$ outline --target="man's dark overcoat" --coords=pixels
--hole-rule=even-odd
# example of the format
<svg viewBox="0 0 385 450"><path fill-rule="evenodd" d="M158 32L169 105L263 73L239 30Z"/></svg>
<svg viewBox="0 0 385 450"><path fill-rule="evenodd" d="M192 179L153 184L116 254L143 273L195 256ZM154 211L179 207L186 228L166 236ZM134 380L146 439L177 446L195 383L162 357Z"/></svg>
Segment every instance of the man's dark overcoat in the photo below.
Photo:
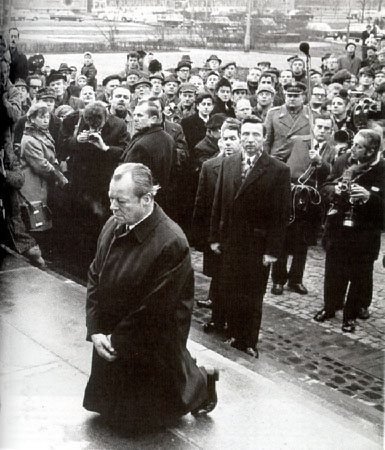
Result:
<svg viewBox="0 0 385 450"><path fill-rule="evenodd" d="M168 218L159 206L155 205L153 213L129 232L118 233L122 226L117 225L113 218L109 219L100 234L96 256L90 268L86 303L88 340L95 333L112 334L111 342L119 357L114 362L106 362L94 350L91 375L85 392L84 407L89 410L98 412L123 426L127 431L162 423L168 419L185 414L200 405L207 395L205 377L192 359L186 347L194 299L194 280L187 239L177 224Z"/></svg>
<svg viewBox="0 0 385 450"><path fill-rule="evenodd" d="M123 120L112 115L108 115L107 120L101 131L101 135L105 144L110 148L106 151L102 151L91 143L81 143L77 142L77 135L81 132L89 128L85 121L81 112L76 111L64 119L59 139L58 154L61 160L70 157L70 164L71 182L74 195L78 197L87 198L89 202L96 201L101 203L108 211L109 207L109 202L107 193L110 180L115 169L126 147L129 136L126 129L126 124Z"/></svg>
<svg viewBox="0 0 385 450"><path fill-rule="evenodd" d="M377 259L380 251L381 236L381 232L385 227L385 160L381 159L376 163L370 169L357 177L356 182L365 188L370 192L370 199L364 204L354 206L354 227L345 227L342 225L343 219L343 213L328 216L325 227L324 240L327 251L342 258L360 261L364 260L373 261ZM340 177L348 166L347 162L350 154L344 154L337 159L330 175L322 190L323 195L327 202L334 202L336 197L334 193L335 187Z"/></svg>
<svg viewBox="0 0 385 450"><path fill-rule="evenodd" d="M176 144L173 138L163 129L161 125L156 125L138 132L134 135L122 157L122 162L127 163L141 163L147 166L151 171L153 175L155 183L159 184L161 188L158 192L157 197L157 202L164 208L166 212L172 216L173 199L175 194L174 177L177 161L177 157Z"/></svg>
<svg viewBox="0 0 385 450"><path fill-rule="evenodd" d="M193 157L193 151L196 145L205 137L206 133L206 123L201 118L197 112L189 116L182 119L181 124L187 142L190 159Z"/></svg>
<svg viewBox="0 0 385 450"><path fill-rule="evenodd" d="M223 160L216 188L211 219L210 242L220 242L223 255L223 278L227 284L226 289L230 299L230 307L229 332L245 347L254 347L257 343L262 314L262 303L268 279L269 268L262 265L262 258L264 254L278 257L281 253L289 215L290 193L290 171L286 165L263 152L243 182L241 177L242 171L242 153L229 156Z"/></svg>
<svg viewBox="0 0 385 450"><path fill-rule="evenodd" d="M214 200L215 188L218 178L219 171L221 167L223 156L221 155L204 162L200 173L197 194L195 200L195 204L193 216L192 234L194 239L194 244L198 250L203 251L203 273L209 277L213 276L213 270L215 273L218 262L210 248L209 242L210 232L210 224L211 212Z"/></svg>

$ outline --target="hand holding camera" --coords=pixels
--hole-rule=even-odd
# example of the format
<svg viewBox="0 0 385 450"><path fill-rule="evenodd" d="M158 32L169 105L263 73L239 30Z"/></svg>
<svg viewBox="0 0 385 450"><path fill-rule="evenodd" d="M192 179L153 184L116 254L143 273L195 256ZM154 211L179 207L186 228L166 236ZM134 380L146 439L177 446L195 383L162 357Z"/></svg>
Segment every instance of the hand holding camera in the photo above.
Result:
<svg viewBox="0 0 385 450"><path fill-rule="evenodd" d="M100 133L98 132L89 132L88 137L88 142L91 143L103 151L107 151L108 150L108 146L104 143L103 138L102 138Z"/></svg>

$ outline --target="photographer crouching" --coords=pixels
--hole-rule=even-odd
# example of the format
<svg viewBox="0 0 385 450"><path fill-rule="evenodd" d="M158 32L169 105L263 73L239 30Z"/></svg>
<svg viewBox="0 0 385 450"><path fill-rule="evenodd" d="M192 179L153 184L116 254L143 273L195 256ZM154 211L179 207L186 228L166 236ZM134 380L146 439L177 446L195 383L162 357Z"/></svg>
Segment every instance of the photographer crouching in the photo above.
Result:
<svg viewBox="0 0 385 450"><path fill-rule="evenodd" d="M331 173L322 189L322 194L330 205L325 227L324 240L326 251L324 290L324 308L315 315L314 319L319 322L334 318L336 310L343 309L343 320L342 331L347 332L354 332L357 318L368 319L373 289L373 265L379 254L381 233L384 227L385 173L385 162L381 156L381 136L375 131L368 129L362 129L355 135L351 152L340 156L336 161ZM344 301L347 289L346 304Z"/></svg>

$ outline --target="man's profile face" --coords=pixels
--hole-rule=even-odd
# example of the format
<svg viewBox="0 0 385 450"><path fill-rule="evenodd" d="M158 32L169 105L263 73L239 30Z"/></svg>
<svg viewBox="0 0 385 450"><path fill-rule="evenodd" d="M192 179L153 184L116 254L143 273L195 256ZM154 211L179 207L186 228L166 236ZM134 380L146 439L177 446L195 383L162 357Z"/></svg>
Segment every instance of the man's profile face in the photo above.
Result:
<svg viewBox="0 0 385 450"><path fill-rule="evenodd" d="M9 47L13 49L14 48L16 48L19 40L19 34L17 30L15 29L11 29L9 33Z"/></svg>
<svg viewBox="0 0 385 450"><path fill-rule="evenodd" d="M239 134L237 130L228 129L224 129L224 130L221 134L221 139L220 137L221 142L225 155L225 156L229 156L240 149L240 138Z"/></svg>
<svg viewBox="0 0 385 450"><path fill-rule="evenodd" d="M142 104L144 105L140 105L136 106L133 114L134 126L136 131L139 131L149 127L152 125L152 121L150 117L149 116L147 109L148 109L148 105L146 104Z"/></svg>
<svg viewBox="0 0 385 450"><path fill-rule="evenodd" d="M354 138L353 143L353 145L351 149L351 154L353 158L354 159L363 162L368 158L368 155L370 158L370 150L368 151L366 147L366 138L365 138L359 133L357 133Z"/></svg>
<svg viewBox="0 0 385 450"><path fill-rule="evenodd" d="M332 123L330 119L323 119L319 118L315 120L314 129L314 136L317 141L322 142L329 139L331 136L332 127Z"/></svg>
<svg viewBox="0 0 385 450"><path fill-rule="evenodd" d="M247 156L253 156L258 154L262 152L264 139L263 134L263 123L253 123L247 122L242 125L241 130L241 145Z"/></svg>
<svg viewBox="0 0 385 450"><path fill-rule="evenodd" d="M141 220L146 215L146 207L145 209L146 201L145 196L140 198L134 194L134 186L130 175L126 174L116 181L112 178L110 185L108 194L110 199L110 209L116 222L122 224L133 225Z"/></svg>

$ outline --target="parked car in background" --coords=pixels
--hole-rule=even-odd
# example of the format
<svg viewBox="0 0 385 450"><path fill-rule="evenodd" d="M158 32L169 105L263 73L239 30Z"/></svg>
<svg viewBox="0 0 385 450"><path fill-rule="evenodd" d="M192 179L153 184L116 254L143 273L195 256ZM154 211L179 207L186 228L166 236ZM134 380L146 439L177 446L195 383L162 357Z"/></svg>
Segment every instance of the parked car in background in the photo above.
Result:
<svg viewBox="0 0 385 450"><path fill-rule="evenodd" d="M124 11L110 10L112 11L107 11L101 12L98 14L98 18L104 21L112 21L129 22L133 21L132 13L128 11Z"/></svg>
<svg viewBox="0 0 385 450"><path fill-rule="evenodd" d="M85 16L82 15L74 12L71 10L60 10L62 11L57 11L53 13L50 13L50 18L51 20L62 21L74 21L81 22L85 20Z"/></svg>
<svg viewBox="0 0 385 450"><path fill-rule="evenodd" d="M309 21L306 26L306 30L308 33L309 38L315 38L324 39L328 37L335 37L335 33L336 33L329 24L322 22L315 22Z"/></svg>

